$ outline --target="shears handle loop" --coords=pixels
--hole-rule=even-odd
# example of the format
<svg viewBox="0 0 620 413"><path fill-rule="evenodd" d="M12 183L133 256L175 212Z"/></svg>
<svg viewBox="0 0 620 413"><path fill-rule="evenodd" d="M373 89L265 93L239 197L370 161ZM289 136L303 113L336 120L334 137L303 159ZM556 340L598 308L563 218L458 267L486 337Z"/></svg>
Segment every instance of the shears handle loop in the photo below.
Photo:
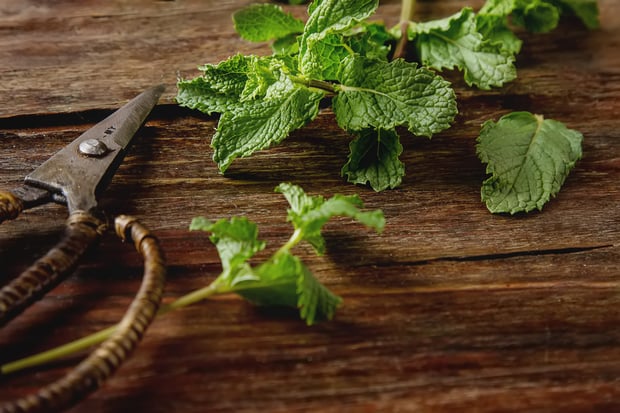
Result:
<svg viewBox="0 0 620 413"><path fill-rule="evenodd" d="M113 334L65 376L39 390L38 392L4 404L0 404L0 413L35 412L56 412L69 408L94 391L109 377L113 374L138 344L146 330L157 314L162 298L166 274L166 269L163 253L155 236L134 218L127 216L118 216L115 221L116 234L123 240L132 241L144 260L144 271L141 285L134 299ZM87 238L98 239L101 226L92 227L93 220L83 224L84 219L91 220L83 216L76 216L69 219L67 230L75 224L79 227L89 227Z"/></svg>
<svg viewBox="0 0 620 413"><path fill-rule="evenodd" d="M103 221L89 213L82 211L76 211L67 219L64 236L55 246L17 277L0 289L0 327L22 312L26 308L56 286L69 274L75 269L79 260L89 248L97 242L106 230L107 226ZM16 214L13 211L11 216Z"/></svg>
<svg viewBox="0 0 620 413"><path fill-rule="evenodd" d="M10 192L0 191L0 224L6 220L11 220L16 218L22 211L24 207L23 201L18 197Z"/></svg>

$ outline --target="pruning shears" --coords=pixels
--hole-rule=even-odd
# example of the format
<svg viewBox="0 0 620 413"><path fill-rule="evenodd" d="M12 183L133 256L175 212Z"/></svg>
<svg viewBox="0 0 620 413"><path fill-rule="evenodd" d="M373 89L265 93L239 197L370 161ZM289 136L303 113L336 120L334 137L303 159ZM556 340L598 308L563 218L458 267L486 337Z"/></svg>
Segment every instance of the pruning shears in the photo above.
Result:
<svg viewBox="0 0 620 413"><path fill-rule="evenodd" d="M9 191L0 191L0 223L17 218L22 211L50 202L65 204L69 213L63 237L60 242L21 274L0 289L0 328L59 283L76 268L80 257L101 238L108 228L107 218L97 207L97 197L107 186L123 159L134 137L163 93L164 85L159 85L146 90L63 148L26 177L22 186ZM53 411L69 407L94 390L114 372L136 345L157 312L161 299L165 277L165 266L162 252L155 237L133 217L120 216L115 219L116 232L120 238L132 240L144 259L144 274L141 287L114 334L64 377L33 394L22 399L0 405L0 412Z"/></svg>

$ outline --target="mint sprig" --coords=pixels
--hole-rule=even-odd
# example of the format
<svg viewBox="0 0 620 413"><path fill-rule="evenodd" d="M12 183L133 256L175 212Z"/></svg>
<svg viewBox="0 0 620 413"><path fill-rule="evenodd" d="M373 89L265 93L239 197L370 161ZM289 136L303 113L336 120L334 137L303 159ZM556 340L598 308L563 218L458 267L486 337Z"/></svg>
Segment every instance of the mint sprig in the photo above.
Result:
<svg viewBox="0 0 620 413"><path fill-rule="evenodd" d="M459 69L468 85L482 89L501 87L516 78L516 57L523 44L512 29L518 24L533 32L546 32L555 28L563 15L575 15L588 28L598 28L598 8L596 0L488 0L477 14L470 6L439 20L420 22L414 20L415 0L402 0L401 22L393 29L369 20L378 8L379 0L314 0L308 7L308 17L305 23L273 4L252 5L234 14L235 26L242 37L250 41L271 41L274 53L270 56L234 56L224 62L201 66L203 74L195 79L179 81L177 101L182 105L209 113L221 113L217 131L212 140L213 157L221 172L225 172L238 157L246 157L280 143L295 130L304 126L317 116L320 104L325 101L332 105L338 125L352 137L349 156L340 173L350 182L369 185L377 191L398 187L405 173L405 167L399 158L403 150L397 130L404 125L412 135L430 137L449 128L457 113L455 94L450 84L435 72ZM405 61L407 44L414 55L412 61Z"/></svg>

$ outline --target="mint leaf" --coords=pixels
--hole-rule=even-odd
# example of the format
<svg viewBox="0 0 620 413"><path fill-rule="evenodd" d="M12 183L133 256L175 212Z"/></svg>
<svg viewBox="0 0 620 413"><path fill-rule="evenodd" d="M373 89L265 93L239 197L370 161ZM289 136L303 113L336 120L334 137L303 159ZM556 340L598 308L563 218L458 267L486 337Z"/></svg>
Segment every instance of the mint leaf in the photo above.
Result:
<svg viewBox="0 0 620 413"><path fill-rule="evenodd" d="M522 26L534 33L546 33L556 28L559 22L560 16L560 11L558 7L544 0L515 0L515 8L513 11L513 21L517 24Z"/></svg>
<svg viewBox="0 0 620 413"><path fill-rule="evenodd" d="M256 225L244 217L234 217L230 220L222 219L214 223L203 217L197 217L192 219L190 226L190 230L198 230L211 232L210 240L216 247L225 273L229 274L230 272L235 271L256 253L265 248L265 243L258 240L258 229Z"/></svg>
<svg viewBox="0 0 620 413"><path fill-rule="evenodd" d="M338 306L342 303L342 299L334 294L317 280L307 267L296 257L289 253L281 253L275 255L273 259L261 265L253 271L255 279L245 276L238 282L231 284L230 291L240 295L244 298L258 305L269 306L281 306L298 307L301 317L309 326L319 319L332 319Z"/></svg>
<svg viewBox="0 0 620 413"><path fill-rule="evenodd" d="M497 44L499 33L494 33L494 41L485 41L484 37L477 30L477 24L475 14L471 8L465 8L454 15L444 19L412 25L409 31L409 36L415 40L415 44L422 63L438 70L458 68L463 71L465 80L468 85L475 85L482 89L488 89L499 86L516 79L515 56L509 52L515 49L515 45L505 48Z"/></svg>
<svg viewBox="0 0 620 413"><path fill-rule="evenodd" d="M381 25L362 22L353 29L342 33L330 33L321 38L309 40L307 51L300 58L301 66L304 70L304 75L323 80L336 80L342 62L346 57L356 55L382 60L386 60L390 50L388 43L394 37Z"/></svg>
<svg viewBox="0 0 620 413"><path fill-rule="evenodd" d="M273 4L253 4L238 11L233 14L233 19L236 31L243 39L255 42L263 42L288 36L295 33L300 34L304 31L304 22L283 11L281 7Z"/></svg>
<svg viewBox="0 0 620 413"><path fill-rule="evenodd" d="M328 35L341 34L372 15L378 6L378 0L316 0L309 7L310 14L300 41L299 68L302 74L309 76L316 76L324 71L322 58L323 54L318 49L326 49L324 40ZM326 43L334 43L333 38ZM327 77L320 77L320 79L330 79Z"/></svg>
<svg viewBox="0 0 620 413"><path fill-rule="evenodd" d="M454 92L448 82L426 69L400 59L388 62L360 57L349 57L344 60L339 76L341 84L338 88L338 93L333 102L334 111L339 125L345 130L358 131L369 128L393 129L397 126L405 124L414 135L429 136L448 128L457 112Z"/></svg>
<svg viewBox="0 0 620 413"><path fill-rule="evenodd" d="M353 218L359 222L380 232L386 223L383 214L380 210L372 211L361 211L363 204L358 196L350 196L336 195L326 200L320 196L309 196L298 186L287 183L282 183L275 190L285 196L291 207L288 211L288 218L293 224L299 238L310 243L318 254L323 254L325 250L325 242L321 232L323 225L334 216L341 216Z"/></svg>
<svg viewBox="0 0 620 413"><path fill-rule="evenodd" d="M263 99L251 100L247 101L237 109L223 113L219 121L217 131L212 140L212 146L214 150L214 159L217 163L220 171L224 172L237 157L246 157L259 150L264 149L285 139L291 131L300 128L317 116L319 102L323 98L324 93L295 84L285 75L281 73L280 80L269 86Z"/></svg>
<svg viewBox="0 0 620 413"><path fill-rule="evenodd" d="M547 201L558 193L568 174L582 154L581 145L583 137L581 133L567 128L562 123L552 120L545 120L542 116L524 112L515 112L502 117L498 122L486 121L477 140L477 153L481 161L487 164L486 171L492 176L483 182L481 195L489 210L494 213L515 213L523 211L528 212L536 208L540 210Z"/></svg>
<svg viewBox="0 0 620 413"><path fill-rule="evenodd" d="M479 13L476 17L476 29L487 42L500 50L502 54L509 55L515 55L520 52L522 45L522 41L513 33L508 24L508 18L504 15L485 14Z"/></svg>
<svg viewBox="0 0 620 413"><path fill-rule="evenodd" d="M309 326L319 319L331 319L342 300L320 283L299 258L286 251L280 251L256 268L252 268L246 261L257 252L265 248L265 242L257 240L258 232L256 224L251 222L244 217L234 217L229 220L223 219L213 223L203 217L196 217L192 221L189 229L211 232L210 239L217 249L223 266L223 272L214 282L219 293L235 293L257 305L270 306L286 306L299 308L300 316Z"/></svg>
<svg viewBox="0 0 620 413"><path fill-rule="evenodd" d="M372 129L365 129L359 133L357 138L351 142L349 159L342 169L342 176L346 175L348 182L359 184L369 184L376 191L395 188L401 184L405 171L404 164L398 159L403 150L398 134L394 130Z"/></svg>
<svg viewBox="0 0 620 413"><path fill-rule="evenodd" d="M204 74L191 80L181 80L177 83L178 91L176 99L180 105L209 114L230 110L236 107L244 90L253 57L248 57L241 55L236 55L216 65L208 64L200 67Z"/></svg>

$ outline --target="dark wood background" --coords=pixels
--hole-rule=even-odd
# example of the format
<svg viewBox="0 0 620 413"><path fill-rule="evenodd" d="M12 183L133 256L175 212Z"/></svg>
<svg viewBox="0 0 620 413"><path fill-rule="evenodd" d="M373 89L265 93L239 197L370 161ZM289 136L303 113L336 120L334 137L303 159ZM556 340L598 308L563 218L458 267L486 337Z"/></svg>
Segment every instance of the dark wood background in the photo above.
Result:
<svg viewBox="0 0 620 413"><path fill-rule="evenodd" d="M285 222L286 201L272 190L281 181L295 182L312 194L359 193L369 208L383 208L388 224L381 236L343 219L326 226L327 255L316 258L308 248L298 250L306 263L344 302L334 321L306 328L294 311L258 309L234 296L220 297L157 319L134 355L104 387L71 411L77 412L167 411L212 412L538 411L620 411L620 191L620 1L600 0L602 29L589 32L571 18L550 35L520 34L525 42L517 63L520 78L502 89L484 92L467 88L459 75L447 73L457 92L460 112L452 129L429 140L403 136L406 176L400 189L380 193L345 183L338 174L347 157L349 137L337 128L333 113L326 111L279 146L233 164L225 177L217 172L209 145L217 119L178 108L174 103L176 78L196 76L199 64L220 61L235 52L267 54L269 48L237 39L229 15L251 1L42 1L0 1L0 187L10 189L51 154L146 87L163 82L169 88L101 201L109 214L134 213L159 236L170 265L166 301L206 284L219 272L218 259L205 234L187 231L192 216L216 218L244 215L257 222L270 252L287 239L291 230ZM473 147L482 122L515 110L528 110L561 121L585 134L584 155L559 195L541 213L513 216L492 216L480 201L479 189L485 174ZM43 350L114 324L132 298L141 277L141 263L134 251L109 234L72 277L0 332L0 363ZM15 275L57 240L67 211L60 206L48 204L0 226L0 283ZM61 375L76 359L0 379L0 401L24 395ZM481 1L419 1L419 19L445 17L467 4L480 7ZM383 2L377 15L391 25L398 21L399 1ZM305 7L291 7L293 14L304 17Z"/></svg>

